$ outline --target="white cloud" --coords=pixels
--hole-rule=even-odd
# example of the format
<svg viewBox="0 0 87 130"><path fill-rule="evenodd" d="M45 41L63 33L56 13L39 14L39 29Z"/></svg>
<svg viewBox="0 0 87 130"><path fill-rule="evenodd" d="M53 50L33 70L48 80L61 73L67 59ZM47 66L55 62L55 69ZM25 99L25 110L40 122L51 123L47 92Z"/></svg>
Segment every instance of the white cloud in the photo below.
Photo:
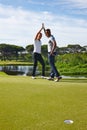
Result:
<svg viewBox="0 0 87 130"><path fill-rule="evenodd" d="M44 22L46 27L47 28L51 28L52 30L52 32L55 36L58 43L58 46L64 46L70 43L78 43L82 45L86 45L87 37L86 38L87 30L87 21L83 19L75 19L64 16L53 15L53 14L46 11L37 13L35 12L28 11L24 10L21 8L14 8L10 6L4 6L0 5L0 43L4 42L12 44L16 44L24 47L29 44L33 44L33 40L36 33L41 26L41 23ZM47 42L47 38L44 36L43 36L42 40L44 44L45 43Z"/></svg>
<svg viewBox="0 0 87 130"><path fill-rule="evenodd" d="M36 18L36 14L32 12L28 12L23 10L19 8L15 8L17 9L10 7L8 7L0 6L0 34L1 34L0 38L5 40L3 40L4 41L3 42L8 40L6 39L11 39L12 42L22 43L22 44L28 42L28 39L31 39L30 36L31 38L33 34L33 30L35 29ZM1 39L0 42L2 42L2 41ZM31 40L29 41L32 42Z"/></svg>
<svg viewBox="0 0 87 130"><path fill-rule="evenodd" d="M87 0L61 0L63 1L59 0L54 0L52 1L48 0L44 1L44 0L43 1L39 1L35 0L37 1L33 0L26 0L31 4L32 4L36 5L34 4L39 5L44 5L53 6L57 5L64 6L62 7L68 6L68 8L75 7L73 6L80 8L87 8Z"/></svg>

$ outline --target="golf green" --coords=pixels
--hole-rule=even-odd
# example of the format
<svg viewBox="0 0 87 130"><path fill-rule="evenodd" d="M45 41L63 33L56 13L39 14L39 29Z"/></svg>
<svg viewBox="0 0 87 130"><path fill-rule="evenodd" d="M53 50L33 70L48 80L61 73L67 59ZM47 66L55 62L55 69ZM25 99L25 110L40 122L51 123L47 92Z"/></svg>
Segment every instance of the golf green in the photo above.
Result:
<svg viewBox="0 0 87 130"><path fill-rule="evenodd" d="M60 80L60 82L49 81L45 79L42 79L38 77L37 79L33 79L30 77L16 76L12 76L0 75L0 130L87 130L87 79L64 79ZM64 121L67 120L73 120L73 124L66 124Z"/></svg>

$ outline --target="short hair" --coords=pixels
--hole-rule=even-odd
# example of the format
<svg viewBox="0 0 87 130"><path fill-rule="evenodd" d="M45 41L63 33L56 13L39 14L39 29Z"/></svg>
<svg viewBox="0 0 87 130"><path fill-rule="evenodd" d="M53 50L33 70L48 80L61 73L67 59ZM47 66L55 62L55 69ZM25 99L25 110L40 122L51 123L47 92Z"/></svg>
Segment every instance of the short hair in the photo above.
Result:
<svg viewBox="0 0 87 130"><path fill-rule="evenodd" d="M49 29L44 30L47 31L49 33L51 33L51 30Z"/></svg>

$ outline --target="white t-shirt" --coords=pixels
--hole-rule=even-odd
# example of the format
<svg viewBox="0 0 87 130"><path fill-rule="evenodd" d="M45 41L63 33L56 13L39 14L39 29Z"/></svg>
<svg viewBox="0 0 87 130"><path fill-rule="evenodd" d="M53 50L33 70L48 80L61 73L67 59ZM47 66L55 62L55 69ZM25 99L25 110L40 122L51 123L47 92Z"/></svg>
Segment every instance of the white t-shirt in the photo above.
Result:
<svg viewBox="0 0 87 130"><path fill-rule="evenodd" d="M36 53L35 52L40 54L41 52L41 46L42 42L38 40L35 40L34 43L34 51L32 52Z"/></svg>
<svg viewBox="0 0 87 130"><path fill-rule="evenodd" d="M48 52L51 52L53 47L53 43L55 39L53 35L51 35L48 39ZM54 51L55 53L56 51L56 47Z"/></svg>

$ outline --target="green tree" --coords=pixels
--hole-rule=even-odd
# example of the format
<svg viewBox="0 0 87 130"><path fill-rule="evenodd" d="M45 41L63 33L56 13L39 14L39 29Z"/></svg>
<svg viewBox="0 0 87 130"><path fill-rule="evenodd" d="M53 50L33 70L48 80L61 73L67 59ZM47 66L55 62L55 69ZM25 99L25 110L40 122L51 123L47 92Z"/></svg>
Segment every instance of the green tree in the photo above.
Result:
<svg viewBox="0 0 87 130"><path fill-rule="evenodd" d="M18 53L24 51L25 49L23 47L14 45L6 44L5 43L3 44L4 43L0 44L0 50L1 56L1 60L11 60L13 57L13 60L15 56L17 61L18 57Z"/></svg>
<svg viewBox="0 0 87 130"><path fill-rule="evenodd" d="M34 48L32 44L27 46L26 47L27 52L31 53L32 54Z"/></svg>

